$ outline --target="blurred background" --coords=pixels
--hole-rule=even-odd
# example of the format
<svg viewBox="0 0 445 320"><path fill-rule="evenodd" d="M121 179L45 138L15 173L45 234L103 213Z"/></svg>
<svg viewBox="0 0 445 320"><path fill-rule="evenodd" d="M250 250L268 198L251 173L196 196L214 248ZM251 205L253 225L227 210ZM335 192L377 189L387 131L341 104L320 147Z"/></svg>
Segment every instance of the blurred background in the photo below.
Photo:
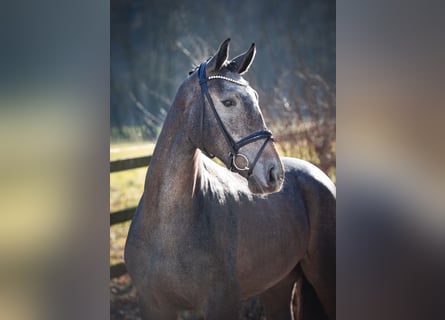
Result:
<svg viewBox="0 0 445 320"><path fill-rule="evenodd" d="M155 1L145 1L135 0L125 1L111 0L110 143L110 160L150 155L168 111L178 88L190 71L214 54L223 40L231 37L230 50L231 58L247 50L253 41L257 47L257 54L253 65L245 77L259 93L261 107L268 127L274 132L281 154L305 159L317 165L335 181L336 137L335 101L336 77L335 53L336 27L335 2L322 0L300 1L285 0L276 2L259 0L213 2ZM142 191L146 171L145 167L117 172L110 175L110 208L113 217L120 211L136 206ZM111 311L113 319L137 317L135 294L127 275L117 276L111 280ZM129 224L129 221L110 226L110 261L113 273L121 266L124 245ZM254 301L245 309L243 319L261 319L261 306Z"/></svg>
<svg viewBox="0 0 445 320"><path fill-rule="evenodd" d="M278 123L291 114L294 122L322 120L327 122L335 118L335 3L324 1L282 1L275 3L268 1L230 1L208 4L197 2L169 1L123 1L111 0L111 68L110 81L111 99L110 113L111 141L148 139L155 140L177 89L189 71L213 54L224 39L231 37L231 56L246 51L252 42L256 43L258 51L254 66L247 75L252 84L260 92L262 108L269 122Z"/></svg>

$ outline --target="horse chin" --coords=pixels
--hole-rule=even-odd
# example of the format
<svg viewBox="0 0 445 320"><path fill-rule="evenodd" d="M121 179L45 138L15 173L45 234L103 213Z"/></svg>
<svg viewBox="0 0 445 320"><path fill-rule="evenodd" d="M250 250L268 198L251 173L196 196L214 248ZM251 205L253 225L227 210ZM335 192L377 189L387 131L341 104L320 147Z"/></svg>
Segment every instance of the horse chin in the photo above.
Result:
<svg viewBox="0 0 445 320"><path fill-rule="evenodd" d="M249 190L253 193L256 194L268 194L277 192L281 190L283 182L282 180L274 183L268 184L261 183L261 181L254 176L252 175L247 179L248 183Z"/></svg>

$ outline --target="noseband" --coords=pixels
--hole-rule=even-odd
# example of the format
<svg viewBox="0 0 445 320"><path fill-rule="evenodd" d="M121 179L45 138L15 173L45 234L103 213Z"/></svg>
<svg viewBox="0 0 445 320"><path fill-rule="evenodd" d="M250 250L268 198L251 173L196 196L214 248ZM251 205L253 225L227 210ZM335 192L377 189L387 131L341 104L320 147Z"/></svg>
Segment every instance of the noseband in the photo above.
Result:
<svg viewBox="0 0 445 320"><path fill-rule="evenodd" d="M203 133L203 126L205 107L205 100L206 98L216 119L219 127L223 135L230 150L229 157L230 170L240 172L247 171L247 176L251 175L257 162L268 142L273 140L272 132L268 130L263 130L249 135L236 142L227 130L224 124L219 116L208 90L207 82L210 80L219 79L231 82L242 86L246 86L246 84L236 80L222 76L217 75L206 77L206 61L200 65L198 72L201 91L203 98L203 106L201 116L201 136ZM239 152L239 149L246 145L261 139L266 139L259 150L252 164L250 164L247 156ZM214 157L203 148L200 149L209 156Z"/></svg>

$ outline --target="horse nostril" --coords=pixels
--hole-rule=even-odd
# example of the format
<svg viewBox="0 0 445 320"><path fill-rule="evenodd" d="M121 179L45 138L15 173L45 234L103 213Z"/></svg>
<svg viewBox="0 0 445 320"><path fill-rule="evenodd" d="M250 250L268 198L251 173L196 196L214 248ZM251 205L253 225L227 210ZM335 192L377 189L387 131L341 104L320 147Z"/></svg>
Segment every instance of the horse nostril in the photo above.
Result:
<svg viewBox="0 0 445 320"><path fill-rule="evenodd" d="M269 170L269 183L273 184L274 183L277 181L277 171L275 166L272 166Z"/></svg>

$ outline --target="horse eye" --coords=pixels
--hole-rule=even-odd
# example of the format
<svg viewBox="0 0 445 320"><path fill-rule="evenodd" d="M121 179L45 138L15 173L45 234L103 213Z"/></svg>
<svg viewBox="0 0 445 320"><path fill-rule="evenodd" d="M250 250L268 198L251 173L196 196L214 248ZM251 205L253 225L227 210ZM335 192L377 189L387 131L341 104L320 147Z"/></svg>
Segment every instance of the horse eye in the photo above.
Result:
<svg viewBox="0 0 445 320"><path fill-rule="evenodd" d="M221 102L225 105L223 106L230 107L235 106L235 104L236 104L234 100L230 99L226 99L228 100L224 100Z"/></svg>

